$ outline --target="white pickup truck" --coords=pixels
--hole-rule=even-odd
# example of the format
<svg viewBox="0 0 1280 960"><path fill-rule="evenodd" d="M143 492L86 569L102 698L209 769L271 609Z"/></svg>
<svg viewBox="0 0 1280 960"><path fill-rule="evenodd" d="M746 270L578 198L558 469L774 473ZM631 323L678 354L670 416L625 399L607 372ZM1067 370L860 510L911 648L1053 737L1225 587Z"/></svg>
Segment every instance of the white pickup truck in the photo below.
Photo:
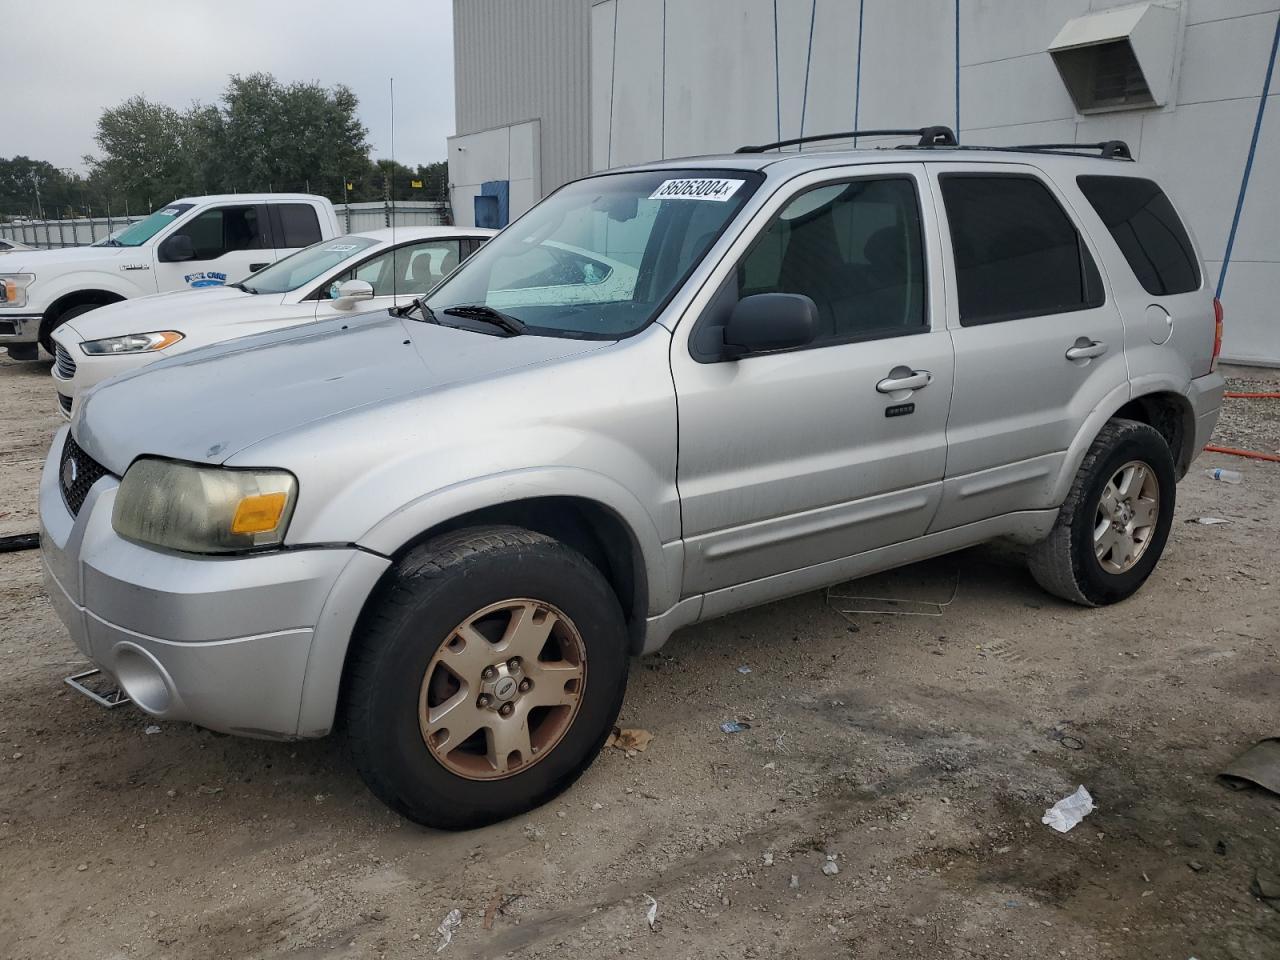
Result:
<svg viewBox="0 0 1280 960"><path fill-rule="evenodd" d="M65 322L99 306L135 297L236 282L289 253L339 234L336 214L330 202L322 197L300 194L238 194L178 199L111 237L87 247L12 251L0 261L0 343L14 360L37 360L40 346L52 354L51 332Z"/></svg>

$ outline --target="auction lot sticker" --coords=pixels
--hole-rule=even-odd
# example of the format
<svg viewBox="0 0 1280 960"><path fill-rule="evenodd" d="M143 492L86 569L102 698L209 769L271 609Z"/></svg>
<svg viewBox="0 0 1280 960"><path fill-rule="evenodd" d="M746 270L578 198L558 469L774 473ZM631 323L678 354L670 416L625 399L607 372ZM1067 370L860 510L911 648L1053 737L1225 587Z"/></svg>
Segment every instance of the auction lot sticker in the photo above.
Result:
<svg viewBox="0 0 1280 960"><path fill-rule="evenodd" d="M724 202L731 198L746 181L738 179L704 178L671 179L664 181L648 198L652 200L698 200Z"/></svg>

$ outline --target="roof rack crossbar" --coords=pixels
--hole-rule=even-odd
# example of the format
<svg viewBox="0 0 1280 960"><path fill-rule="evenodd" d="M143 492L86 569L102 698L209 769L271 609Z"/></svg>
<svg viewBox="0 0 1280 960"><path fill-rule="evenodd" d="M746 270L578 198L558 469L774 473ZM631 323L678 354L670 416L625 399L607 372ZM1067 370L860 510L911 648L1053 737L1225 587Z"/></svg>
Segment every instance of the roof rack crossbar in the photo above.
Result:
<svg viewBox="0 0 1280 960"><path fill-rule="evenodd" d="M1087 151L1098 150L1103 158L1132 160L1132 154L1126 142L1121 140L1111 140L1094 143L1060 143L1030 144L1011 147L1005 149L1020 151Z"/></svg>
<svg viewBox="0 0 1280 960"><path fill-rule="evenodd" d="M904 129L881 129L859 130L806 136L757 145L745 145L737 149L735 153L759 153L784 147L822 141L849 139L861 137L898 136L919 136L919 146L956 147L958 143L955 133L951 128L944 126L931 126L922 128Z"/></svg>

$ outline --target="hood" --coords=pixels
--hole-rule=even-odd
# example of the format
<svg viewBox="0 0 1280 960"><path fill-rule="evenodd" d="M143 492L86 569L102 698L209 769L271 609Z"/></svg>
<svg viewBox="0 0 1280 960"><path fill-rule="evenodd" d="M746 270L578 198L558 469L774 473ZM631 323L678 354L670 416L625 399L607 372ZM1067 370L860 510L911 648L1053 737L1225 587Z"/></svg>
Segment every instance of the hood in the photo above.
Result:
<svg viewBox="0 0 1280 960"><path fill-rule="evenodd" d="M82 341L160 330L174 329L190 336L193 329L207 330L223 323L234 325L240 320L242 313L269 310L279 305L282 295L252 295L241 290L220 286L146 296L111 304L80 315L64 325Z"/></svg>
<svg viewBox="0 0 1280 960"><path fill-rule="evenodd" d="M381 404L605 347L608 342L533 336L499 337L400 318L383 311L316 322L207 347L149 365L100 385L85 396L72 431L81 447L111 472L119 476L138 455L149 454L196 462L222 463L245 447L301 426L359 408Z"/></svg>
<svg viewBox="0 0 1280 960"><path fill-rule="evenodd" d="M72 263L79 264L96 261L112 263L119 258L146 260L149 264L151 252L140 248L83 246L46 250L19 250L11 251L4 262L4 272L36 273L38 278L42 266Z"/></svg>

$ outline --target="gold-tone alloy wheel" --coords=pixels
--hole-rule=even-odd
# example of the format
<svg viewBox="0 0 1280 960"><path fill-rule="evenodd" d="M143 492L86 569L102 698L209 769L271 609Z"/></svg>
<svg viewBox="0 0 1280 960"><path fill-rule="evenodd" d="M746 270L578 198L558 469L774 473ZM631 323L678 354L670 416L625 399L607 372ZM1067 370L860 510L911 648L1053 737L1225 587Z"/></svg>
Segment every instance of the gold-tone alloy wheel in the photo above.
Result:
<svg viewBox="0 0 1280 960"><path fill-rule="evenodd" d="M1122 574L1133 568L1146 551L1155 530L1160 510L1160 486L1155 471L1147 464L1135 459L1126 463L1117 470L1104 488L1096 510L1093 537L1095 554L1103 570L1112 574Z"/></svg>
<svg viewBox="0 0 1280 960"><path fill-rule="evenodd" d="M424 674L419 695L419 726L429 751L448 771L471 780L499 779L519 774L548 755L571 727L579 709L587 677L586 649L579 631L559 609L538 600L519 598L500 601L477 611L452 630L437 649Z"/></svg>

